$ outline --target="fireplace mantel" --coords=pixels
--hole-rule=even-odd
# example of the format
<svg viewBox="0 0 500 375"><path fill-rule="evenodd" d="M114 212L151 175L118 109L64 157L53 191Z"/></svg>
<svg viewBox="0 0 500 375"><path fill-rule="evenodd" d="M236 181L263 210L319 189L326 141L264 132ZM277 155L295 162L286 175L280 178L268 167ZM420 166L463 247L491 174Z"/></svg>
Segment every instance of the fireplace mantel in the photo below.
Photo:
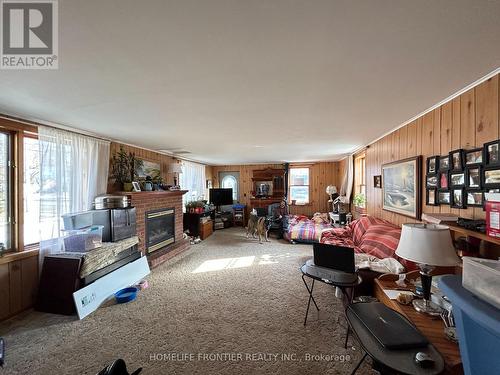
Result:
<svg viewBox="0 0 500 375"><path fill-rule="evenodd" d="M170 195L170 196L181 195L181 196L188 192L188 190L173 190L171 191L149 191L131 192L127 192L121 191L112 193L112 194L121 195L127 195L141 197L145 197L149 196L154 197Z"/></svg>
<svg viewBox="0 0 500 375"><path fill-rule="evenodd" d="M142 253L147 256L149 264L153 268L176 255L189 248L190 245L189 240L183 238L183 211L182 196L189 191L186 190L176 190L172 191L156 191L126 192L115 192L111 194L124 195L129 197L131 205L136 208L137 234L140 240L139 244L139 248ZM160 209L169 209L171 208L175 209L175 242L169 245L148 254L145 247L146 239L145 225L147 212Z"/></svg>

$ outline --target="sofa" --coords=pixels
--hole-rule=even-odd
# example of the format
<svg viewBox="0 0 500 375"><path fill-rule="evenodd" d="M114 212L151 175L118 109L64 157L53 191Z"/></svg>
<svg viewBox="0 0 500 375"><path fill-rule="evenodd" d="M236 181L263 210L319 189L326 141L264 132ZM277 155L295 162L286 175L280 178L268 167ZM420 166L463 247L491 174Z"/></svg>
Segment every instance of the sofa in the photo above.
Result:
<svg viewBox="0 0 500 375"><path fill-rule="evenodd" d="M320 241L322 243L340 246L350 247L354 249L356 258L356 263L360 270L360 275L364 282L357 288L356 295L373 295L373 280L384 273L395 273L408 272L417 269L416 264L397 257L395 254L399 241L401 233L401 228L385 220L369 216L364 216L343 228L334 228L323 232Z"/></svg>

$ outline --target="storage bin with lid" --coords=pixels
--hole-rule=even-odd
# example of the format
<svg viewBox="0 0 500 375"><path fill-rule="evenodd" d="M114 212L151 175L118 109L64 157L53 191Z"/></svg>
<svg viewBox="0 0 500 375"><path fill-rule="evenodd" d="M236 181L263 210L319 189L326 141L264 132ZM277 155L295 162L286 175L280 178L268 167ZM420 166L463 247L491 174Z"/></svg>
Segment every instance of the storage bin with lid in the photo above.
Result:
<svg viewBox="0 0 500 375"><path fill-rule="evenodd" d="M494 260L470 257L463 257L463 275L462 286L478 297L500 309L500 261Z"/></svg>

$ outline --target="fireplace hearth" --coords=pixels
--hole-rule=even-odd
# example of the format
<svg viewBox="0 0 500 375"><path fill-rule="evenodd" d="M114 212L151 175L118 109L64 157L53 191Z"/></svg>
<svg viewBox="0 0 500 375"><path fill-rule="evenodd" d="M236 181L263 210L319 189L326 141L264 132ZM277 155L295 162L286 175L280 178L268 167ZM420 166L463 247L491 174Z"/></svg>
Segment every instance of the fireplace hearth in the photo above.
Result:
<svg viewBox="0 0 500 375"><path fill-rule="evenodd" d="M147 253L151 253L163 248L174 243L175 241L175 208L163 208L145 212L145 249Z"/></svg>

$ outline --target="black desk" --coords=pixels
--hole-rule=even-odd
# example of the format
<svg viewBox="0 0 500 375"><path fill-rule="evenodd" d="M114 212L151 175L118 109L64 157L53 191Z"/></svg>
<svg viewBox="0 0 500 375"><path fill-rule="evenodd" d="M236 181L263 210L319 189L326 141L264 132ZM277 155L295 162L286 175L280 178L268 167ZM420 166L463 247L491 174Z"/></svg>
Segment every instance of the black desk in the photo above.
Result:
<svg viewBox="0 0 500 375"><path fill-rule="evenodd" d="M346 311L346 315L349 326L357 338L361 347L366 352L351 374L355 374L366 357L370 356L379 366L382 374L388 374L397 373L413 375L434 375L442 373L444 369L444 360L437 350L430 344L426 347L420 348L391 350L384 348L352 310L357 304L348 307ZM414 361L416 352L423 352L431 356L435 362L432 368L423 368ZM395 310L394 313L399 314Z"/></svg>
<svg viewBox="0 0 500 375"><path fill-rule="evenodd" d="M356 281L352 283L341 283L319 278L319 277L306 273L306 266L305 264L299 268L302 273L302 279L305 286L309 294L309 296L304 322L304 327L306 324L311 302L312 301L318 312L319 308L313 296L313 292L315 281L318 281L334 287L338 287L341 291L343 296L342 300L345 312L348 305L352 303L353 298L354 294L354 289L357 285L361 284L362 280L359 274ZM347 343L349 334L349 326L348 324L346 334L345 347L347 347ZM310 289L305 279L307 277L313 280Z"/></svg>

